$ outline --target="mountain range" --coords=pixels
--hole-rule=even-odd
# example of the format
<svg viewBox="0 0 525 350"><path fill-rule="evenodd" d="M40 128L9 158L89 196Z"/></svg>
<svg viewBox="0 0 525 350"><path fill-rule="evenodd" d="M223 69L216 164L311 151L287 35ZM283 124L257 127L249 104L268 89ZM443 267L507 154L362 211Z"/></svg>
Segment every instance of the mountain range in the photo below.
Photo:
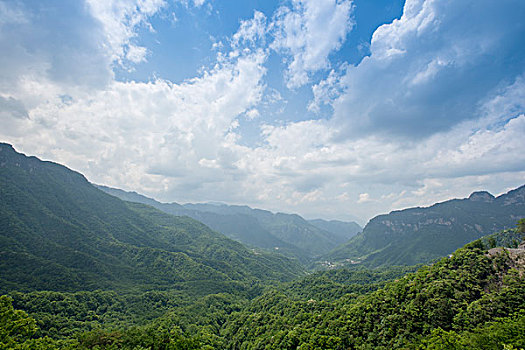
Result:
<svg viewBox="0 0 525 350"><path fill-rule="evenodd" d="M187 217L177 217L143 204L125 202L100 190L87 181L84 176L61 165L44 161L18 153L9 144L0 144L0 279L0 293L12 290L52 290L67 291L105 289L121 290L138 289L171 289L190 290L194 293L214 293L244 288L258 281L278 281L289 280L304 273L298 263L282 256L252 250L212 230L200 222Z"/></svg>
<svg viewBox="0 0 525 350"><path fill-rule="evenodd" d="M283 255L296 258L303 263L308 263L320 256L327 253L363 230L356 222L328 221L320 219L308 221L296 214L275 213L265 210L251 208L247 206L201 203L193 204L163 203L134 192L129 192L104 186L98 186L98 188L125 201L141 203L152 206L166 213L179 216L187 216L204 223L212 229L221 233L248 246L277 251Z"/></svg>
<svg viewBox="0 0 525 350"><path fill-rule="evenodd" d="M7 144L0 144L0 295L0 336L0 348L41 349L253 349L257 348L288 349L420 349L523 348L525 291L524 278L525 246L525 185L495 198L487 192L475 192L468 198L451 200L425 208L412 208L374 217L363 231L324 256L349 267L307 274L297 260L275 253L275 249L248 248L188 216L188 212L214 221L214 225L233 228L263 242L270 238L287 248L307 254L308 250L284 239L306 239L313 245L317 239L330 237L332 243L345 240L351 224L318 220L308 222L299 216L220 204L164 204L134 193L104 188L129 202L106 193L87 181L84 176L61 165L20 154ZM429 266L391 266L431 261ZM245 224L236 226L228 220L242 220ZM453 247L473 240L459 250ZM253 230L250 223L264 231Z"/></svg>
<svg viewBox="0 0 525 350"><path fill-rule="evenodd" d="M514 227L518 220L525 217L525 185L496 197L486 191L474 192L467 198L450 200L427 207L411 208L377 216L370 220L361 233L357 235L325 256L325 261L344 263L359 263L369 266L398 265L412 265L420 263L426 263L434 259L447 255L467 243L494 232Z"/></svg>

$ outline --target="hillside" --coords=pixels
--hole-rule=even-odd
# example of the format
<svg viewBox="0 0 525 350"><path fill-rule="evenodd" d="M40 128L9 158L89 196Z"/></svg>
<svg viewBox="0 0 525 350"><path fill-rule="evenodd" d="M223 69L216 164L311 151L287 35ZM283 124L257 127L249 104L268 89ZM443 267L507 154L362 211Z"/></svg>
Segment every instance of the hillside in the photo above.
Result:
<svg viewBox="0 0 525 350"><path fill-rule="evenodd" d="M315 299L295 299L285 291L268 293L254 300L250 306L232 318L226 326L225 337L230 340L229 349L250 348L279 348L300 349L304 348L349 349L504 349L504 344L520 347L525 346L524 327L525 314L520 310L525 304L525 281L523 277L525 249L510 253L504 250L486 252L479 241L457 251L449 258L444 258L432 266L422 268L414 274L410 274L374 292L358 297L350 293L330 303Z"/></svg>
<svg viewBox="0 0 525 350"><path fill-rule="evenodd" d="M362 232L324 257L326 261L345 263L353 261L369 266L396 265L411 265L428 262L432 260L449 254L458 248L469 242L477 239L488 233L514 227L517 221L525 216L525 185L496 198L487 192L475 192L467 199L455 199L433 205L426 208L412 208L393 212L373 218L365 227Z"/></svg>
<svg viewBox="0 0 525 350"><path fill-rule="evenodd" d="M525 344L525 278L525 220L509 222L507 229L472 242L428 266L384 267L369 269L362 263L349 268L318 272L301 278L302 269L290 259L249 249L190 218L173 216L148 205L123 201L94 187L82 175L63 166L17 153L10 145L0 144L0 293L9 295L0 297L0 348L81 349L418 349L426 348L485 349L523 348ZM522 208L523 191L523 187L496 198L484 193L475 193L469 199L444 202L429 208L418 208L389 214L430 210L455 213L453 223L491 228L505 222L511 208ZM478 223L458 218L476 214L485 213ZM402 221L389 221L393 234L399 234ZM438 222L427 221L429 230L451 225ZM488 205L499 205L500 209L489 210ZM427 232L423 224L416 232ZM213 214L221 215L219 205ZM240 207L237 212L253 210Z"/></svg>
<svg viewBox="0 0 525 350"><path fill-rule="evenodd" d="M125 290L177 289L190 291L198 295L244 289L258 281L279 281L291 279L301 274L302 270L297 264L283 257L252 251L190 218L172 216L144 204L128 203L95 188L82 175L56 163L42 161L16 152L10 145L0 143L0 270L0 292L42 290L71 291L100 289Z"/></svg>
<svg viewBox="0 0 525 350"><path fill-rule="evenodd" d="M362 231L363 229L360 225L355 222L347 222L336 220L331 220L316 219L312 220L308 220L309 223L319 228L332 233L339 240L340 244L344 243L354 236Z"/></svg>
<svg viewBox="0 0 525 350"><path fill-rule="evenodd" d="M413 274L414 267L369 269L363 267L319 272L268 290L262 295L248 302L224 294L207 296L189 307L176 306L162 293L155 292L132 299L102 292L78 293L45 293L13 294L14 300L4 296L0 297L0 312L5 322L0 327L0 344L24 344L22 348L63 349L239 349L507 349L519 349L525 347L525 277L525 241L517 248L494 248L487 250L480 239L429 266L422 266ZM144 326L110 328L112 318L124 314L126 321L139 310L147 313L158 308L171 311ZM524 239L523 224L519 230L501 232L489 237L497 241L511 237ZM31 312L31 318L22 309Z"/></svg>
<svg viewBox="0 0 525 350"><path fill-rule="evenodd" d="M162 203L134 192L129 192L104 186L97 186L102 190L123 200L151 205L167 213L175 215L188 216L206 224L213 229L225 235L246 245L276 251L286 256L297 258L304 263L311 262L314 258L326 253L340 244L344 243L354 234L362 230L358 224L350 222L315 220L311 222L307 221L298 215L279 213L275 214L269 211L251 208L247 206L240 206L220 204L210 204L202 203L194 204Z"/></svg>

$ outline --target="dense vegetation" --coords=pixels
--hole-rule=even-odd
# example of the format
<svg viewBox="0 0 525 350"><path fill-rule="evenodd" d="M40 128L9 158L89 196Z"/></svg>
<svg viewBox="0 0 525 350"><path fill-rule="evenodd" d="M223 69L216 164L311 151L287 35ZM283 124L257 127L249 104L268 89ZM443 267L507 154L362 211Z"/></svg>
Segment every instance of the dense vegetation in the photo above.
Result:
<svg viewBox="0 0 525 350"><path fill-rule="evenodd" d="M368 270L361 268L320 272L269 290L252 300L225 294L209 295L191 304L173 304L168 293L146 293L137 298L106 292L53 293L47 292L11 293L16 308L28 311L32 317L28 317L24 311L14 310L10 297L2 296L0 315L4 325L0 331L0 344L19 344L20 348L35 348L37 343L43 348L97 348L128 349L138 348L165 349L458 349L517 349L525 347L525 249L492 249L488 251L479 239L430 266L423 266L413 273L404 274L412 268ZM150 317L153 321L141 322L137 317ZM524 234L514 230L513 234L523 239Z"/></svg>
<svg viewBox="0 0 525 350"><path fill-rule="evenodd" d="M318 272L299 278L304 273L297 263L282 256L248 249L188 217L174 217L145 204L124 202L95 188L81 175L62 166L17 154L9 145L0 144L0 290L0 330L0 349L413 349L525 349L525 244L517 245L525 238L525 218L517 226L473 242L429 266L366 268L362 263L339 269ZM522 191L504 199L510 205L518 204Z"/></svg>
<svg viewBox="0 0 525 350"><path fill-rule="evenodd" d="M518 266L516 261L524 258L522 251L521 259L505 251L488 256L479 240L430 266L426 266L372 293L359 296L347 294L332 302L313 299L296 300L285 293L273 292L265 294L255 300L244 310L234 315L226 326L224 336L230 340L230 348L305 349L345 349L350 348L371 349L414 348L423 347L440 348L438 343L444 339L439 334L446 335L447 341L457 343L457 348L474 348L461 337L466 336L472 344L480 344L475 348L495 349L502 348L502 344L524 347L525 341L523 320L525 316L525 285L523 264Z"/></svg>
<svg viewBox="0 0 525 350"><path fill-rule="evenodd" d="M0 255L0 292L41 290L70 291L106 289L126 291L135 290L182 290L194 295L238 291L247 292L261 282L290 280L302 273L302 268L295 262L281 256L250 250L190 218L172 216L145 205L124 202L95 188L81 175L55 163L45 162L16 153L9 145L1 144L0 149Z"/></svg>
<svg viewBox="0 0 525 350"><path fill-rule="evenodd" d="M487 192L475 192L467 199L456 199L436 204L427 208L414 208L397 211L375 217L366 225L362 232L324 257L322 261L327 260L333 263L344 264L351 261L360 263L367 266L412 265L420 263L427 263L435 259L449 254L460 247L489 233L495 232L513 227L519 218L525 217L525 185L495 198Z"/></svg>
<svg viewBox="0 0 525 350"><path fill-rule="evenodd" d="M345 242L361 230L360 226L353 222L347 222L316 220L308 221L297 215L279 213L275 214L265 210L255 209L245 206L239 206L220 204L192 204L162 203L134 192L128 192L99 185L100 189L123 200L146 204L173 215L188 216L202 222L217 231L248 246L275 251L287 256L296 258L305 264L311 262L317 257L328 252L336 246Z"/></svg>

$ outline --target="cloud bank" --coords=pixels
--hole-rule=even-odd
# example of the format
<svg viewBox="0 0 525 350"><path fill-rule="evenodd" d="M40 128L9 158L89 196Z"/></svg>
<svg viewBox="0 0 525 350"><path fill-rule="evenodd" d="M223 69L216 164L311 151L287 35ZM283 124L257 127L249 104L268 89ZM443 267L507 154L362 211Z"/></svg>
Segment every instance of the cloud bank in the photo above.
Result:
<svg viewBox="0 0 525 350"><path fill-rule="evenodd" d="M358 65L348 68L342 80L346 93L334 102L334 118L345 127L342 133L350 137L359 134L384 134L418 138L449 130L455 125L469 119L476 119L480 117L479 109L484 100L497 93L498 89L514 81L516 77L524 73L525 61L525 52L523 36L525 32L525 23L520 19L524 12L525 4L519 1L455 1L411 0L406 2L402 17L378 28L373 35L370 48L371 54Z"/></svg>
<svg viewBox="0 0 525 350"><path fill-rule="evenodd" d="M496 194L522 184L525 177L525 45L525 4L521 0L481 1L407 0L401 18L378 28L371 39L370 54L357 64L333 67L332 60L357 22L352 18L354 5L351 1L294 1L279 7L271 17L254 10L252 18L243 19L229 39L229 46L218 51L214 62L186 81L175 83L161 77L144 82L115 80L113 67L144 63L152 49L139 43L138 28L155 30L150 21L170 4L159 0L101 2L90 0L84 5L65 1L51 14L32 2L0 2L0 49L10 54L0 56L0 138L24 152L60 162L84 173L93 182L139 191L165 201L219 201L237 203L317 217L346 219L356 215L364 219L385 211L468 195L472 190L487 189ZM308 109L318 113L323 105L331 106L331 114L289 123L264 117L262 106L281 94L267 84L270 56L276 54L286 61L283 85L292 90L306 86L313 90ZM241 142L245 120L259 123L259 140L248 146Z"/></svg>

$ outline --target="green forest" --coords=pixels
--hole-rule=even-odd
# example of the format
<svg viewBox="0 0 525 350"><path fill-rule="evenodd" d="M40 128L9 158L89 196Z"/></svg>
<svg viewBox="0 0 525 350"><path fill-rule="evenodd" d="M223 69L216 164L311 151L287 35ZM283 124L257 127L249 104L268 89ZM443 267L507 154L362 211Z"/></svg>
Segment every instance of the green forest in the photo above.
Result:
<svg viewBox="0 0 525 350"><path fill-rule="evenodd" d="M0 145L0 349L468 349L524 349L525 343L525 219L518 220L508 205L505 217L515 217L514 226L482 237L441 258L418 264L351 264L333 269L311 269L296 259L234 241L191 218L171 215L146 204L126 202L100 190L81 175L61 165L21 155L8 145ZM515 198L521 198L522 188L511 202L513 209L522 210Z"/></svg>
<svg viewBox="0 0 525 350"><path fill-rule="evenodd" d="M525 0L0 0L0 350L525 350Z"/></svg>
<svg viewBox="0 0 525 350"><path fill-rule="evenodd" d="M112 291L66 292L12 292L1 297L1 318L0 343L4 348L31 349L291 349L517 349L525 348L525 285L523 260L525 256L523 249L490 249L479 239L429 266L386 268L370 270L362 268L332 270L315 273L298 280L267 287L256 297L232 293L211 294L200 298L184 298L172 291L125 294ZM491 236L495 240L509 236L523 238L523 227Z"/></svg>

